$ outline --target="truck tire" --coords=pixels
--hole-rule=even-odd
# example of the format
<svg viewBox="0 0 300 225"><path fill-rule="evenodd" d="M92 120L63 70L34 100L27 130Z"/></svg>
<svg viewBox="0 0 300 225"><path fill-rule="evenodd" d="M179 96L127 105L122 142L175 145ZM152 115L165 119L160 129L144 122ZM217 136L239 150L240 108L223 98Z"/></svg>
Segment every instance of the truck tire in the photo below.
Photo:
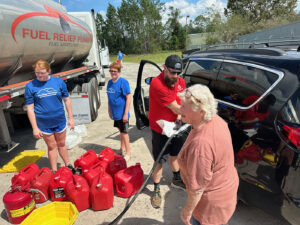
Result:
<svg viewBox="0 0 300 225"><path fill-rule="evenodd" d="M101 104L101 102L99 88L97 80L94 76L89 82L92 83L93 88L95 89L97 100L97 109L99 109Z"/></svg>
<svg viewBox="0 0 300 225"><path fill-rule="evenodd" d="M72 87L71 93L77 93L81 92L81 85L77 84L75 85L74 85L73 89Z"/></svg>
<svg viewBox="0 0 300 225"><path fill-rule="evenodd" d="M96 120L96 119L98 115L97 102L97 95L95 90L91 82L87 83L83 83L82 86L82 90L83 92L87 92L89 97L89 101L90 109L91 119L92 121Z"/></svg>

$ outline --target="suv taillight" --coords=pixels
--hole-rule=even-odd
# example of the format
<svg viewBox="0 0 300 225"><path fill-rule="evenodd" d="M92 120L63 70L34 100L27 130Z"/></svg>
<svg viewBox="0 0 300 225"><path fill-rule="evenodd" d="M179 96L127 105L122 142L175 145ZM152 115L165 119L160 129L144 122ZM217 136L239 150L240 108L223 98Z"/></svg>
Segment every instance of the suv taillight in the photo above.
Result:
<svg viewBox="0 0 300 225"><path fill-rule="evenodd" d="M285 125L283 125L283 129L286 134L286 135L291 142L298 148L300 148L300 128L296 128Z"/></svg>

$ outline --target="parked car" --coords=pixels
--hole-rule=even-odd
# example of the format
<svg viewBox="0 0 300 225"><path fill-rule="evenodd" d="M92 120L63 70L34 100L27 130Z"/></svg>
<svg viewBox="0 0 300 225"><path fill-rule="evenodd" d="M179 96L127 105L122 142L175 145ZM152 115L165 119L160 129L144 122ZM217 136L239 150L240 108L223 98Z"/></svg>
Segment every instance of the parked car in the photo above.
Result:
<svg viewBox="0 0 300 225"><path fill-rule="evenodd" d="M187 87L200 83L208 86L218 101L218 114L226 121L231 132L234 149L236 166L240 177L239 198L248 204L258 207L271 214L284 219L291 224L300 224L300 104L300 54L292 53L275 48L265 48L263 49L237 49L215 50L203 52L195 52L183 59L184 63L184 69L181 75L185 80ZM161 68L152 62L141 60L134 97L134 104L137 128L141 129L149 125L148 117L149 101L148 91L151 80L160 73ZM157 72L149 74L155 68ZM150 71L149 65L153 67Z"/></svg>

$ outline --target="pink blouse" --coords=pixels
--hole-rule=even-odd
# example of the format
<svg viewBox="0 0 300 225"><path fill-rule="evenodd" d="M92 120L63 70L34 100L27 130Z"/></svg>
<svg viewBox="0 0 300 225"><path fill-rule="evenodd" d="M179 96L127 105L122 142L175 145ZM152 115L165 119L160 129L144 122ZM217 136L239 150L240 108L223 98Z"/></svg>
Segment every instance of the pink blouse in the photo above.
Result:
<svg viewBox="0 0 300 225"><path fill-rule="evenodd" d="M226 122L218 116L215 116L212 120L206 123L197 129L192 129L178 156L178 160L182 177L187 189L194 190L204 189L203 194L194 211L193 212L193 216L203 225L215 225L226 224L233 214L234 213L237 201L237 191L239 182L237 172L234 163L234 153L232 145L231 136Z"/></svg>

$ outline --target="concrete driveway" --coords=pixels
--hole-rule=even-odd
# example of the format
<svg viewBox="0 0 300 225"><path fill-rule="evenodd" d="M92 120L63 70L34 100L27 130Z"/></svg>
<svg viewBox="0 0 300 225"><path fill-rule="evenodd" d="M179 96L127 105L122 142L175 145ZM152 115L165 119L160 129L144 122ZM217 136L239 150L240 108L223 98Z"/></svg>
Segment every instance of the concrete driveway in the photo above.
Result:
<svg viewBox="0 0 300 225"><path fill-rule="evenodd" d="M160 225L164 224L173 225L182 225L180 218L180 210L184 205L186 198L186 192L174 189L169 186L172 178L172 173L168 165L165 165L161 187L163 198L162 207L159 209L152 208L150 202L151 191L153 190L152 179L148 185L123 217L118 224L127 225ZM119 147L119 134L116 128L113 128L113 123L110 119L107 113L107 97L104 89L100 91L101 95L101 106L99 110L99 115L96 121L87 125L88 132L88 136L83 138L82 142L77 146L68 151L72 162L88 150L93 149L97 154L105 147L113 148L117 154ZM131 145L132 156L128 166L140 162L146 178L151 169L153 162L150 152L151 150L151 134L148 128L141 131L135 127L135 116L132 104L130 113L131 113L129 133ZM258 209L239 203L235 213L229 223L231 225L284 225L288 223L276 218L270 216ZM75 224L82 225L108 224L123 210L129 199L114 197L114 205L110 210L96 212L90 209L80 212ZM41 140L34 140L31 129L27 127L19 130L14 136L13 139L21 144L11 153L0 153L0 161L1 165L5 164L8 160L14 157L18 153L23 150L46 149L45 143ZM124 63L124 67L121 75L128 80L133 94L135 89L137 73L139 64L129 63ZM0 182L1 199L10 186L10 180L13 175L12 173L0 173ZM5 212L2 200L0 206L1 211L0 224L9 224ZM41 167L50 166L46 155L36 163ZM149 76L155 76L158 74L151 74L151 70L148 70ZM36 206L38 207L50 203L50 201ZM108 69L105 74L109 76ZM58 163L63 163L60 159Z"/></svg>

